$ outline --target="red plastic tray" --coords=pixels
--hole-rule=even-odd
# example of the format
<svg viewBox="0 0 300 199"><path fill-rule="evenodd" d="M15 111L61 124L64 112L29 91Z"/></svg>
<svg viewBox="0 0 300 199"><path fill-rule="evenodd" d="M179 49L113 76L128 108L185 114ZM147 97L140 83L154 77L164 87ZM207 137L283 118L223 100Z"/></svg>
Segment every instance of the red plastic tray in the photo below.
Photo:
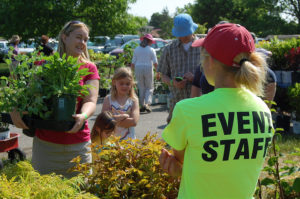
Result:
<svg viewBox="0 0 300 199"><path fill-rule="evenodd" d="M10 138L4 140L0 140L0 152L6 152L16 148L18 148L18 138L20 135L16 133L10 133Z"/></svg>

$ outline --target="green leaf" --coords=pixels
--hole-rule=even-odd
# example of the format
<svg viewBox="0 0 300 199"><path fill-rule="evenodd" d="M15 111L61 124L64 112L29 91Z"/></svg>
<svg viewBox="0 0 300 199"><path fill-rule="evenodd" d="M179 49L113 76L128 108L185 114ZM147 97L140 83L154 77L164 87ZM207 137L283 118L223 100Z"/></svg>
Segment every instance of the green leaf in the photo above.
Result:
<svg viewBox="0 0 300 199"><path fill-rule="evenodd" d="M270 166L274 166L277 161L278 161L278 157L274 156L272 157L270 157L268 161L268 165Z"/></svg>
<svg viewBox="0 0 300 199"><path fill-rule="evenodd" d="M300 178L296 178L294 181L292 188L295 192L300 193Z"/></svg>
<svg viewBox="0 0 300 199"><path fill-rule="evenodd" d="M262 185L266 186L271 184L275 184L275 181L272 179L268 178L264 178L261 182L261 186Z"/></svg>

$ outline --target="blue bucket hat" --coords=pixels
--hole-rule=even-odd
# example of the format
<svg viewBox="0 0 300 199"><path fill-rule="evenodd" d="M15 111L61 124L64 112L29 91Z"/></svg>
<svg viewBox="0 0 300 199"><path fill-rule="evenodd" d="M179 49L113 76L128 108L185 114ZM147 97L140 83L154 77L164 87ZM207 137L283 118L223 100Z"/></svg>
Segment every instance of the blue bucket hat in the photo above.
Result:
<svg viewBox="0 0 300 199"><path fill-rule="evenodd" d="M193 21L190 15L186 14L178 14L174 19L174 26L172 30L172 34L176 37L184 37L190 35L195 32L195 31L198 27L199 26L195 23Z"/></svg>

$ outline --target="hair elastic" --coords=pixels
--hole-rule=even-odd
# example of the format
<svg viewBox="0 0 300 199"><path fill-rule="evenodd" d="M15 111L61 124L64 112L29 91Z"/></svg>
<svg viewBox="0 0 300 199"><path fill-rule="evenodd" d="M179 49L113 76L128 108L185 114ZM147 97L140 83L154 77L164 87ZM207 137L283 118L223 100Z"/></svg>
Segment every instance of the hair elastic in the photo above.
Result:
<svg viewBox="0 0 300 199"><path fill-rule="evenodd" d="M242 66L242 64L246 61L250 61L248 59L244 58L240 60L239 65Z"/></svg>

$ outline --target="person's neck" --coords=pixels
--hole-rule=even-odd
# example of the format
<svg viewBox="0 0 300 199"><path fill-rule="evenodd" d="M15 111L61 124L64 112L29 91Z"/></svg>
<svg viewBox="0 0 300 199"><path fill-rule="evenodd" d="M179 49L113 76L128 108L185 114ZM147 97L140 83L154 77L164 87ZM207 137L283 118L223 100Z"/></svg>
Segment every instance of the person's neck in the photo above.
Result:
<svg viewBox="0 0 300 199"><path fill-rule="evenodd" d="M236 84L234 80L234 76L230 74L227 73L227 74L223 72L218 72L216 73L215 82L215 89L220 88L240 88L240 86L236 85Z"/></svg>
<svg viewBox="0 0 300 199"><path fill-rule="evenodd" d="M129 97L128 94L120 94L118 93L116 97L118 100L125 100Z"/></svg>

